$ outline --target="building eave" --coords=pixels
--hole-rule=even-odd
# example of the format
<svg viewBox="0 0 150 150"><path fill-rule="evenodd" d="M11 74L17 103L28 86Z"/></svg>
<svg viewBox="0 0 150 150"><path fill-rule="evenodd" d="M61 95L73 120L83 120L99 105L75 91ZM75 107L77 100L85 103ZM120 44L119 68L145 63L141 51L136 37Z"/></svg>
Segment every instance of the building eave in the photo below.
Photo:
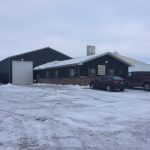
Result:
<svg viewBox="0 0 150 150"><path fill-rule="evenodd" d="M91 58L88 59L83 61L79 61L78 63L73 63L61 65L58 64L58 66L44 67L46 68L33 69L36 70L40 70L55 69L67 67L71 67L74 66L83 65L83 64L96 59L99 58L100 58L107 55L113 58L114 58L128 66L132 66L134 65L129 63L125 61L124 61L112 53L108 52L106 53L105 53L101 55L96 55ZM63 62L63 61L59 61L62 62ZM67 60L63 60L65 61Z"/></svg>

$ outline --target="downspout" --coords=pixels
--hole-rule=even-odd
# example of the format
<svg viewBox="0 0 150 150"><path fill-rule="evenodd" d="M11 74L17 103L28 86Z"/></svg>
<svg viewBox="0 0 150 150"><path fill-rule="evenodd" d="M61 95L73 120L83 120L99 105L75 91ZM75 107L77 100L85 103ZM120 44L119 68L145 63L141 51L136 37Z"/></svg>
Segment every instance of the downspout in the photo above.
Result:
<svg viewBox="0 0 150 150"><path fill-rule="evenodd" d="M78 77L80 77L80 66L78 66Z"/></svg>

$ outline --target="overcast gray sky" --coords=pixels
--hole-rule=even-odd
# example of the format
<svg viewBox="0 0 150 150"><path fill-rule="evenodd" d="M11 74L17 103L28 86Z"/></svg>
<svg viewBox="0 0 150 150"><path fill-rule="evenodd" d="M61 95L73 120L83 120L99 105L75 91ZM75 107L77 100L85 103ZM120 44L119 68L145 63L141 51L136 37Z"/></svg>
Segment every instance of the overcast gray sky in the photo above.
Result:
<svg viewBox="0 0 150 150"><path fill-rule="evenodd" d="M146 62L150 62L150 0L0 0L0 58L3 58L7 56L32 50L48 46L74 57L79 56L84 56L86 52L86 45L91 44L96 46L97 54L109 51L117 51L121 54L142 60Z"/></svg>

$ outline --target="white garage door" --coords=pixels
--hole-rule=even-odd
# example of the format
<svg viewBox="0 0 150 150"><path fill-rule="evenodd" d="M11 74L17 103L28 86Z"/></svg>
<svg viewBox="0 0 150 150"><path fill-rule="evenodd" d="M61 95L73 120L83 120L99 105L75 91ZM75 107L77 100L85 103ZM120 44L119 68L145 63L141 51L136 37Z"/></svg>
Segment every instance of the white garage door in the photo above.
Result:
<svg viewBox="0 0 150 150"><path fill-rule="evenodd" d="M12 64L12 84L19 85L25 85L32 84L33 82L33 62L29 61L13 61Z"/></svg>

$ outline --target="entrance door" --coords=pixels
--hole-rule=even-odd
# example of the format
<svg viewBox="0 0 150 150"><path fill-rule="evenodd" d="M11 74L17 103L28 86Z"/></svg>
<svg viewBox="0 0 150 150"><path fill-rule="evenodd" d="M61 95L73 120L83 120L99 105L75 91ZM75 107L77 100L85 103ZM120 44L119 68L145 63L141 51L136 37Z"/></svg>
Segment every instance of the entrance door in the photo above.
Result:
<svg viewBox="0 0 150 150"><path fill-rule="evenodd" d="M29 61L12 61L12 84L19 85L28 85L33 83L33 62Z"/></svg>

